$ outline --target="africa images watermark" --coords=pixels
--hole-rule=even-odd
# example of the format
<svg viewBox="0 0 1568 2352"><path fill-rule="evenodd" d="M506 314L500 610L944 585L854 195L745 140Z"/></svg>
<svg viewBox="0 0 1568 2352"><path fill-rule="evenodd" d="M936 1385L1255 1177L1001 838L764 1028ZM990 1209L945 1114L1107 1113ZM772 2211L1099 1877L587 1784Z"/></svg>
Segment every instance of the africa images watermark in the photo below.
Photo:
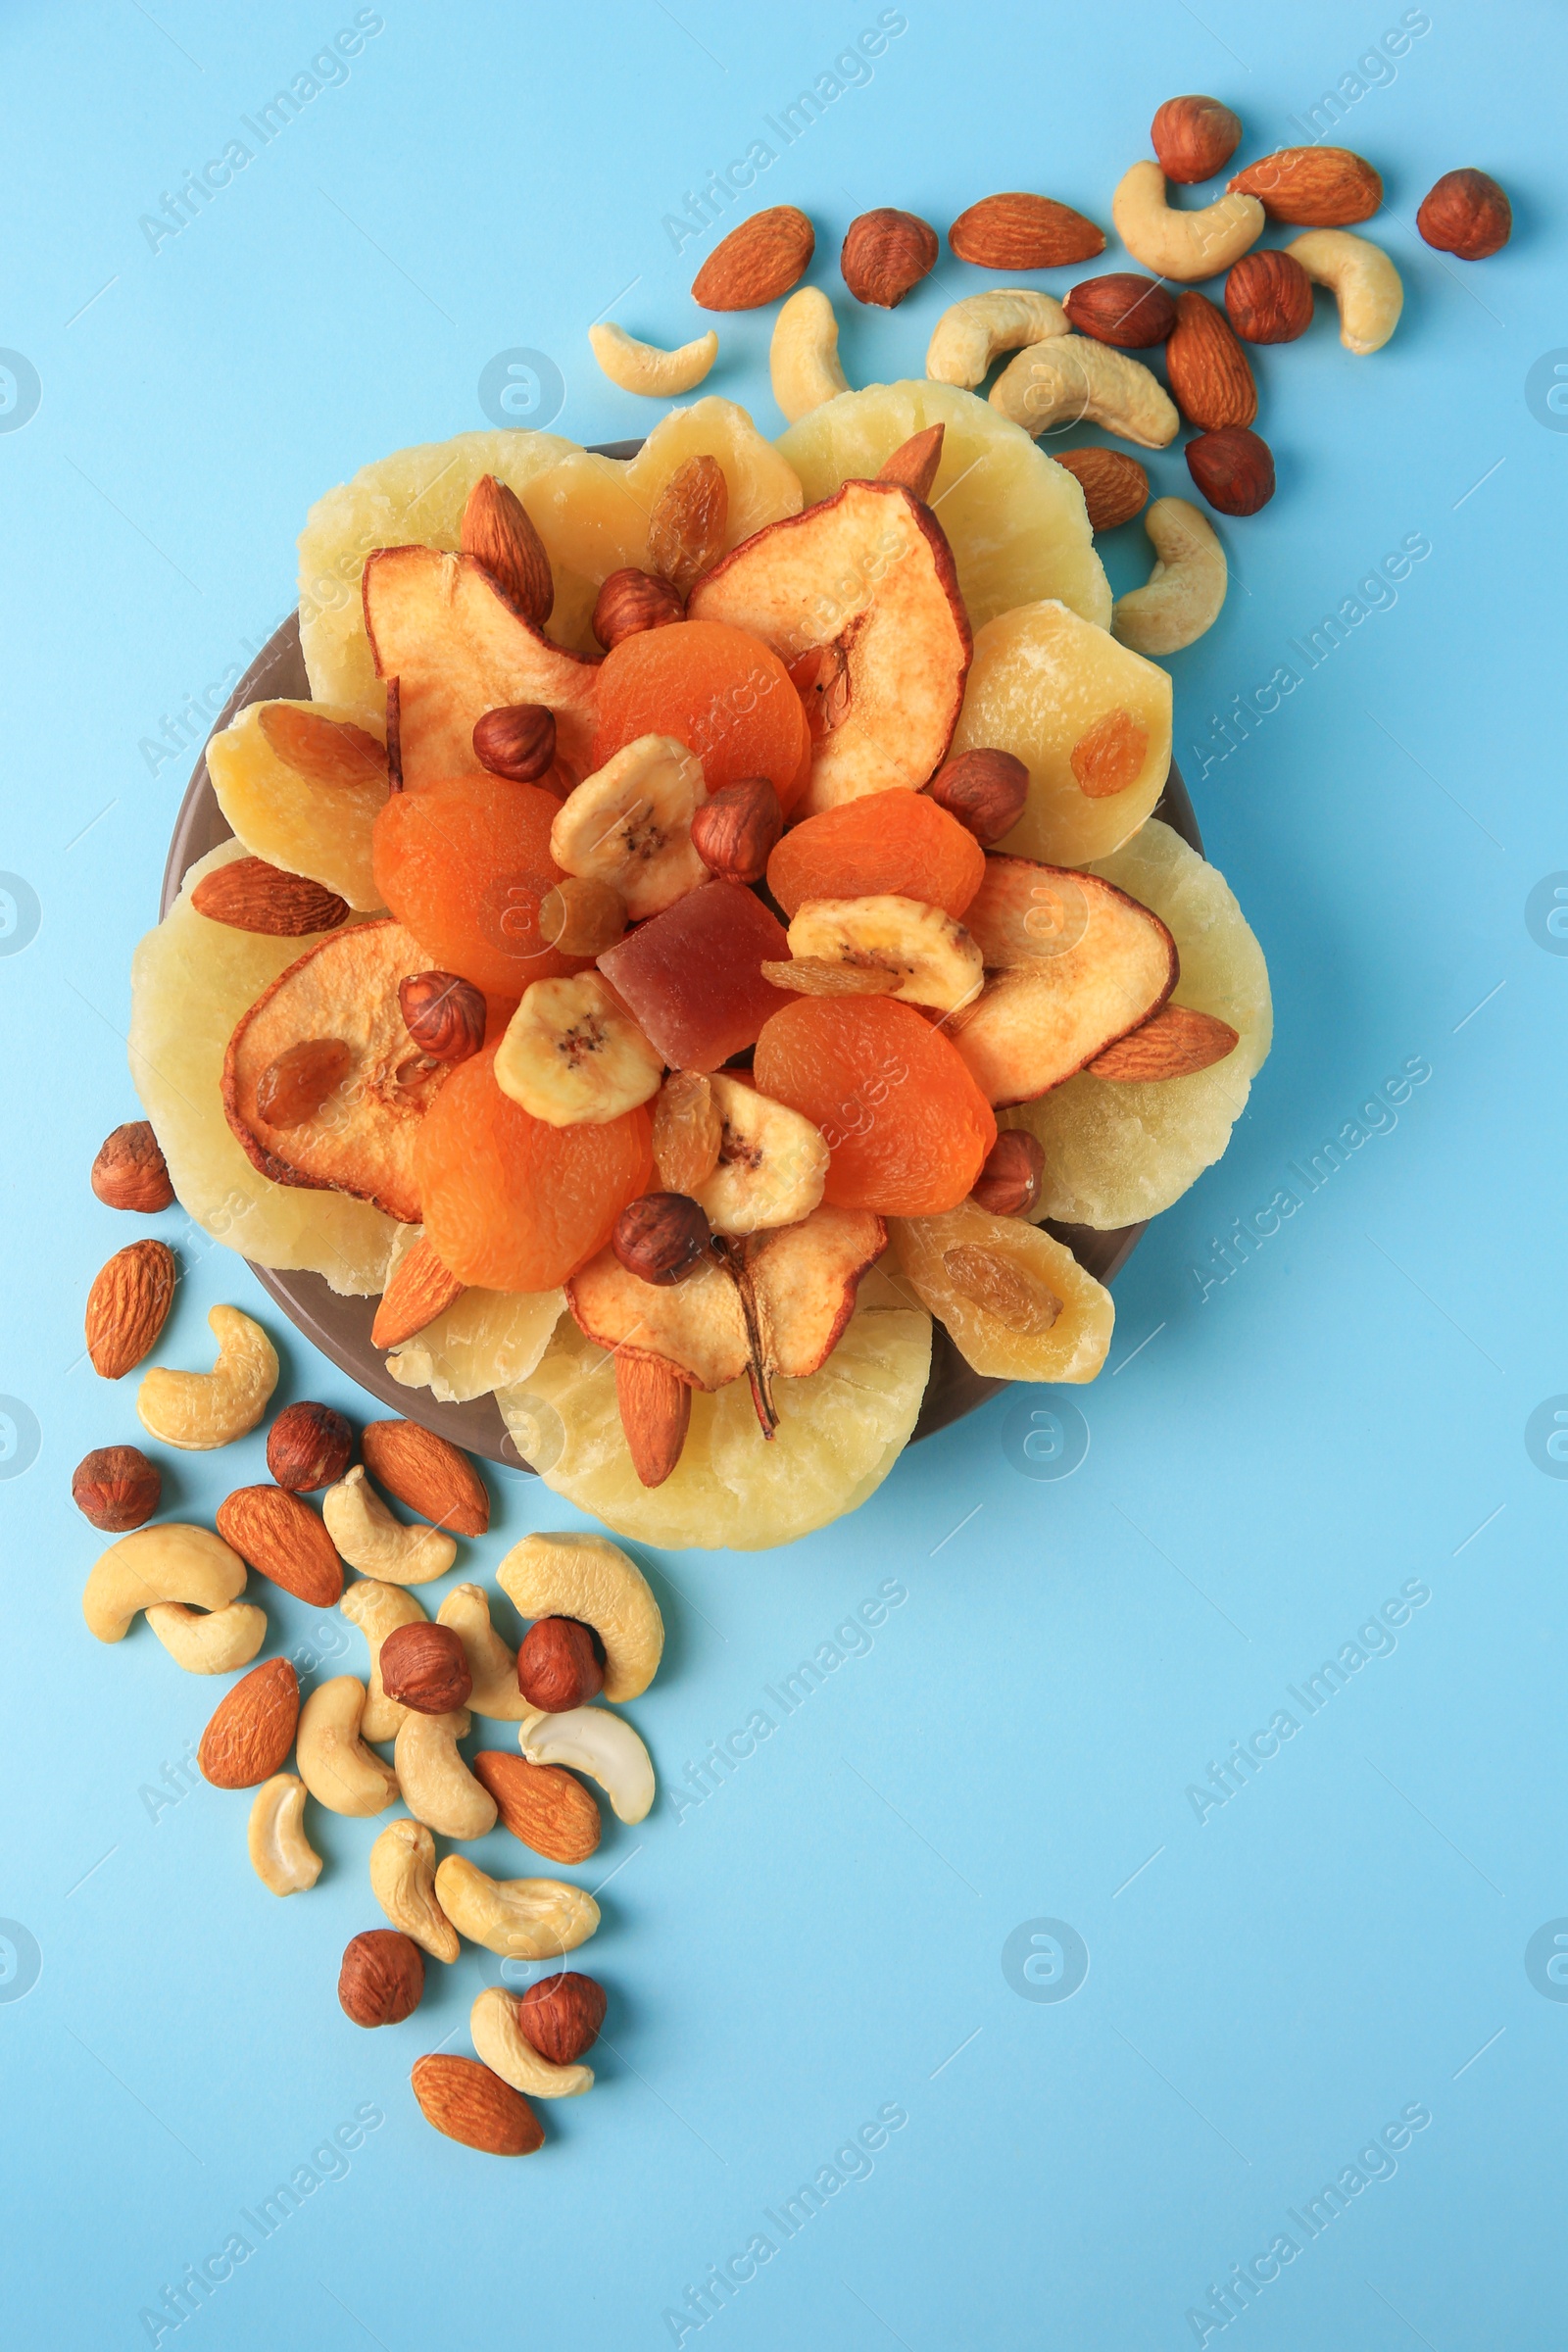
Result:
<svg viewBox="0 0 1568 2352"><path fill-rule="evenodd" d="M1334 138L1349 108L1364 99L1372 88L1387 86L1396 78L1396 61L1407 56L1415 40L1432 30L1432 19L1421 9L1405 9L1397 25L1386 29L1378 41L1356 58L1354 68L1347 71L1311 105L1286 119L1311 143Z"/></svg>

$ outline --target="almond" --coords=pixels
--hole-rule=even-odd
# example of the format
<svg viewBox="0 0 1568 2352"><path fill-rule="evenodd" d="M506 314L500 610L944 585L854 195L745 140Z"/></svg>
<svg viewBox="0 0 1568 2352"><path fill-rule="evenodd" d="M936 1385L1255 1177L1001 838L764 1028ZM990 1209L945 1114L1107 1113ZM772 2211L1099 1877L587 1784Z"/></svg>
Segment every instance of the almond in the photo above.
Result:
<svg viewBox="0 0 1568 2352"><path fill-rule="evenodd" d="M1119 349L1143 349L1165 341L1176 321L1175 302L1168 290L1154 279L1133 272L1111 272L1078 283L1067 294L1062 308L1075 330Z"/></svg>
<svg viewBox="0 0 1568 2352"><path fill-rule="evenodd" d="M1234 112L1214 98L1199 95L1186 95L1163 102L1154 115L1151 134L1154 152L1166 178L1179 184L1195 184L1213 176L1230 159L1240 141L1243 126Z"/></svg>
<svg viewBox="0 0 1568 2352"><path fill-rule="evenodd" d="M545 2132L524 2097L477 2060L440 2053L419 2057L411 2071L411 2085L425 2119L437 2131L470 2148L493 2155L516 2156L534 2152L543 2142Z"/></svg>
<svg viewBox="0 0 1568 2352"><path fill-rule="evenodd" d="M879 208L858 216L850 225L840 255L841 275L853 296L863 305L892 309L931 271L939 256L939 240L933 227L917 215L892 208Z"/></svg>
<svg viewBox="0 0 1568 2352"><path fill-rule="evenodd" d="M1427 194L1416 215L1417 230L1430 247L1468 261L1487 258L1505 246L1511 233L1511 207L1507 196L1495 179L1475 168L1462 168L1444 174Z"/></svg>
<svg viewBox="0 0 1568 2352"><path fill-rule="evenodd" d="M808 218L794 206L784 205L762 211L730 232L704 264L692 285L692 297L699 307L711 311L737 311L760 308L786 294L801 279L814 253L814 233Z"/></svg>
<svg viewBox="0 0 1568 2352"><path fill-rule="evenodd" d="M878 469L876 480L901 483L922 502L927 502L940 465L945 435L945 423L939 422L911 436L893 451Z"/></svg>
<svg viewBox="0 0 1568 2352"><path fill-rule="evenodd" d="M993 195L968 208L951 226L948 243L957 258L986 269L1019 270L1063 267L1092 259L1105 248L1104 234L1082 215L1051 199L1024 191Z"/></svg>
<svg viewBox="0 0 1568 2352"><path fill-rule="evenodd" d="M157 1341L172 1304L177 1269L172 1250L161 1241L142 1240L125 1247L109 1259L93 1282L86 1304L84 1329L87 1351L95 1370L105 1379L120 1379L143 1359Z"/></svg>
<svg viewBox="0 0 1568 2352"><path fill-rule="evenodd" d="M503 1826L529 1848L552 1861L569 1864L584 1861L597 1849L602 1832L598 1803L581 1782L560 1767L533 1764L521 1756L502 1751L481 1751L472 1758L472 1772L494 1799Z"/></svg>
<svg viewBox="0 0 1568 2352"><path fill-rule="evenodd" d="M362 1435L362 1454L373 1481L427 1520L453 1534L470 1537L482 1536L489 1528L489 1495L470 1460L447 1441L408 1420L367 1423Z"/></svg>
<svg viewBox="0 0 1568 2352"><path fill-rule="evenodd" d="M723 551L728 517L728 483L718 462L710 455L698 455L679 466L661 491L650 518L648 549L649 570L667 579L684 598L697 578L713 564Z"/></svg>
<svg viewBox="0 0 1568 2352"><path fill-rule="evenodd" d="M195 911L209 919L248 932L284 937L302 937L332 930L343 922L349 910L345 901L317 882L282 870L258 858L241 858L207 874L194 890L190 902Z"/></svg>
<svg viewBox="0 0 1568 2352"><path fill-rule="evenodd" d="M1226 276L1223 301L1231 325L1239 337L1258 344L1276 344L1298 339L1313 321L1313 283L1300 264L1288 252L1271 249L1250 252L1235 264Z"/></svg>
<svg viewBox="0 0 1568 2352"><path fill-rule="evenodd" d="M635 566L626 566L610 573L599 590L592 616L592 632L607 652L630 635L684 620L684 599L670 581Z"/></svg>
<svg viewBox="0 0 1568 2352"><path fill-rule="evenodd" d="M1145 467L1125 454L1097 444L1055 453L1055 462L1074 475L1083 490L1092 530L1098 532L1114 528L1136 516L1148 502L1150 485Z"/></svg>
<svg viewBox="0 0 1568 2352"><path fill-rule="evenodd" d="M783 830L783 813L774 788L765 777L746 779L719 789L693 814L689 836L702 860L715 876L749 886L764 874L768 858Z"/></svg>
<svg viewBox="0 0 1568 2352"><path fill-rule="evenodd" d="M1177 323L1165 346L1166 373L1170 391L1187 420L1205 430L1251 423L1257 415L1257 390L1248 359L1223 313L1205 295L1190 289L1176 298Z"/></svg>
<svg viewBox="0 0 1568 2352"><path fill-rule="evenodd" d="M284 763L313 782L330 786L387 781L386 748L367 730L286 702L263 705L259 724L264 740Z"/></svg>
<svg viewBox="0 0 1568 2352"><path fill-rule="evenodd" d="M549 617L554 604L554 583L549 558L537 531L516 494L493 475L484 475L474 484L466 504L460 526L461 552L472 557L500 586L518 613L539 629Z"/></svg>
<svg viewBox="0 0 1568 2352"><path fill-rule="evenodd" d="M199 1745L197 1760L203 1776L215 1787L237 1788L257 1787L280 1770L294 1740L301 1705L295 1666L280 1657L254 1668L229 1690L209 1721Z"/></svg>
<svg viewBox="0 0 1568 2352"><path fill-rule="evenodd" d="M264 1484L236 1490L220 1505L216 1515L218 1529L226 1544L256 1571L315 1608L326 1608L337 1602L343 1590L343 1565L319 1515L297 1495L279 1487Z"/></svg>
<svg viewBox="0 0 1568 2352"><path fill-rule="evenodd" d="M378 1304L370 1332L371 1345L381 1349L392 1349L424 1329L461 1297L466 1286L443 1265L428 1240L420 1237L400 1259Z"/></svg>
<svg viewBox="0 0 1568 2352"><path fill-rule="evenodd" d="M175 1198L164 1156L150 1124L143 1120L121 1124L104 1140L92 1164L89 1181L96 1198L113 1208L154 1214L172 1205Z"/></svg>
<svg viewBox="0 0 1568 2352"><path fill-rule="evenodd" d="M523 2034L541 2054L557 2066L574 2064L593 2044L602 2027L607 2007L607 1995L598 1982L576 1972L562 1972L533 1984L517 2000L517 2018Z"/></svg>
<svg viewBox="0 0 1568 2352"><path fill-rule="evenodd" d="M1230 1054L1239 1041L1237 1031L1218 1018L1191 1008L1167 1004L1149 1021L1110 1047L1088 1065L1090 1074L1102 1079L1118 1081L1154 1081L1184 1076L1206 1067Z"/></svg>
<svg viewBox="0 0 1568 2352"><path fill-rule="evenodd" d="M669 1477L678 1463L691 1419L691 1389L670 1364L659 1358L634 1358L619 1350L615 1357L616 1396L623 1430L638 1478L644 1487L655 1488Z"/></svg>
<svg viewBox="0 0 1568 2352"><path fill-rule="evenodd" d="M294 1494L326 1488L342 1478L353 1458L354 1441L351 1425L338 1410L314 1401L300 1400L283 1409L270 1431L266 1447L268 1468L276 1484Z"/></svg>
<svg viewBox="0 0 1568 2352"><path fill-rule="evenodd" d="M1305 226L1341 226L1370 219L1383 203L1383 184L1377 172L1362 158L1345 148L1313 146L1282 149L1252 164L1229 180L1228 192L1256 196L1271 220Z"/></svg>
<svg viewBox="0 0 1568 2352"><path fill-rule="evenodd" d="M1238 516L1255 514L1272 498L1275 488L1275 468L1268 443L1245 426L1229 426L1200 434L1187 444L1185 454L1190 473L1205 500L1220 513Z"/></svg>

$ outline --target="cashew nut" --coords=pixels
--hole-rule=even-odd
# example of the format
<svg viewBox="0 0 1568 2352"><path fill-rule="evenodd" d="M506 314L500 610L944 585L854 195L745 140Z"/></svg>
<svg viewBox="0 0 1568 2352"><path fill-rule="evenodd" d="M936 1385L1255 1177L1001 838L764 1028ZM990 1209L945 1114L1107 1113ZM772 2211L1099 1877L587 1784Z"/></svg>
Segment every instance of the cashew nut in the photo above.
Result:
<svg viewBox="0 0 1568 2352"><path fill-rule="evenodd" d="M771 381L776 405L790 423L849 388L838 355L838 325L829 297L817 287L802 286L784 302L774 325L769 356Z"/></svg>
<svg viewBox="0 0 1568 2352"><path fill-rule="evenodd" d="M653 1766L644 1742L626 1719L602 1707L587 1705L555 1714L531 1711L519 1726L518 1744L528 1762L570 1766L593 1777L605 1788L616 1817L630 1825L642 1821L651 1809L656 1791Z"/></svg>
<svg viewBox="0 0 1568 2352"><path fill-rule="evenodd" d="M446 1838L468 1840L482 1837L495 1825L498 1810L494 1799L473 1775L459 1753L457 1742L469 1732L472 1723L466 1708L436 1716L409 1708L398 1730L394 1754L397 1781L413 1816Z"/></svg>
<svg viewBox="0 0 1568 2352"><path fill-rule="evenodd" d="M500 1954L520 1959L554 1959L578 1946L594 1934L600 1922L600 1910L592 1897L574 1885L546 1878L495 1881L463 1856L449 1855L438 1865L434 1890L444 1912L461 1935Z"/></svg>
<svg viewBox="0 0 1568 2352"><path fill-rule="evenodd" d="M1386 254L1369 240L1342 229L1315 229L1304 232L1285 248L1314 282L1331 288L1339 306L1342 344L1352 353L1363 357L1381 348L1391 337L1402 310L1403 288L1397 270Z"/></svg>
<svg viewBox="0 0 1568 2352"><path fill-rule="evenodd" d="M1166 655L1191 645L1211 626L1223 606L1227 587L1227 564L1222 544L1204 515L1188 500L1166 496L1152 503L1143 518L1157 559L1145 585L1120 598L1113 607L1111 634L1143 656Z"/></svg>
<svg viewBox="0 0 1568 2352"><path fill-rule="evenodd" d="M146 1621L178 1666L190 1673L211 1674L227 1672L251 1662L266 1637L269 1623L263 1608L238 1600L205 1614L176 1603L155 1603L146 1607Z"/></svg>
<svg viewBox="0 0 1568 2352"><path fill-rule="evenodd" d="M580 2095L593 2087L593 2069L580 2064L558 2065L544 2058L528 2041L518 2023L516 1999L501 1986L489 1986L476 1997L470 2011L470 2036L478 2059L523 2095L553 2098Z"/></svg>
<svg viewBox="0 0 1568 2352"><path fill-rule="evenodd" d="M497 1568L498 1583L523 1617L568 1616L589 1625L599 1636L606 1651L604 1696L617 1703L636 1696L648 1688L660 1664L663 1642L662 1621L655 1595L640 1569L618 1545L596 1535L536 1533L521 1539Z"/></svg>
<svg viewBox="0 0 1568 2352"><path fill-rule="evenodd" d="M433 1957L450 1964L458 1959L461 1947L458 1934L440 1907L435 1894L435 1843L429 1829L406 1816L395 1819L378 1836L370 1851L368 1869L372 1892L391 1925L405 1933Z"/></svg>
<svg viewBox="0 0 1568 2352"><path fill-rule="evenodd" d="M989 395L990 403L1036 438L1046 429L1089 420L1144 447L1160 448L1172 441L1181 423L1176 407L1149 368L1120 350L1088 337L1063 334L1021 350L1001 375Z"/></svg>
<svg viewBox="0 0 1568 2352"><path fill-rule="evenodd" d="M379 1662L380 1649L386 1638L400 1626L426 1620L426 1613L414 1595L400 1587L370 1578L361 1578L345 1590L339 1603L342 1613L366 1635L370 1663L366 1705L361 1726L361 1739L372 1742L394 1740L408 1710L404 1705L385 1696Z"/></svg>
<svg viewBox="0 0 1568 2352"><path fill-rule="evenodd" d="M339 1676L322 1683L307 1697L301 1709L296 1736L296 1760L299 1774L312 1795L329 1810L352 1817L367 1817L381 1811L398 1793L397 1780L392 1770L361 1740L360 1732L366 1696L366 1687L354 1676Z"/></svg>
<svg viewBox="0 0 1568 2352"><path fill-rule="evenodd" d="M256 1321L230 1305L216 1305L207 1318L220 1349L214 1371L203 1375L155 1366L141 1378L135 1407L144 1426L155 1439L185 1450L213 1449L227 1445L255 1427L262 1418L278 1380L278 1360L270 1340Z"/></svg>
<svg viewBox="0 0 1568 2352"><path fill-rule="evenodd" d="M1185 282L1207 278L1221 273L1253 245L1265 225L1266 213L1259 199L1246 193L1226 194L1205 207L1183 211L1168 206L1164 173L1157 162L1147 160L1135 164L1122 177L1112 200L1113 220L1118 233L1133 257L1159 276Z"/></svg>
<svg viewBox="0 0 1568 2352"><path fill-rule="evenodd" d="M323 1863L310 1844L302 1828L307 1786L297 1775L281 1771L259 1787L250 1809L247 1837L249 1856L256 1874L274 1894L285 1895L308 1889L316 1883Z"/></svg>
<svg viewBox="0 0 1568 2352"><path fill-rule="evenodd" d="M321 1517L342 1559L365 1576L402 1586L424 1584L445 1573L456 1559L457 1545L453 1537L431 1528L406 1525L395 1518L368 1480L363 1466L356 1466L323 1495Z"/></svg>
<svg viewBox="0 0 1568 2352"><path fill-rule="evenodd" d="M708 375L718 353L717 331L712 329L691 342L669 352L631 337L617 325L608 322L589 327L589 339L596 359L606 376L624 390L652 397L671 397L694 388Z"/></svg>
<svg viewBox="0 0 1568 2352"><path fill-rule="evenodd" d="M144 1527L122 1537L100 1555L89 1574L81 1604L88 1629L102 1642L122 1641L137 1611L159 1602L186 1603L211 1612L220 1611L243 1591L247 1577L244 1561L211 1530L175 1522Z"/></svg>
<svg viewBox="0 0 1568 2352"><path fill-rule="evenodd" d="M1071 332L1062 305L1048 294L1030 289L998 289L964 298L949 307L938 321L927 349L926 377L971 389L978 385L1000 354Z"/></svg>
<svg viewBox="0 0 1568 2352"><path fill-rule="evenodd" d="M437 1622L458 1632L464 1647L472 1685L468 1704L474 1714L493 1719L518 1721L531 1711L517 1685L515 1655L492 1627L487 1596L479 1586L467 1582L452 1590L440 1606Z"/></svg>

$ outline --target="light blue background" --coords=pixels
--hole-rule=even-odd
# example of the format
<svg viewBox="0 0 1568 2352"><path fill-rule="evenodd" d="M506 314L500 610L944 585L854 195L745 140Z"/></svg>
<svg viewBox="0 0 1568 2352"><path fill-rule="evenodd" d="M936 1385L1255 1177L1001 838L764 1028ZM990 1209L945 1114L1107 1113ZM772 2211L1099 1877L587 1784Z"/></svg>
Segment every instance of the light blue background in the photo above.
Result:
<svg viewBox="0 0 1568 2352"><path fill-rule="evenodd" d="M670 344L705 326L686 290L716 230L674 253L661 221L878 18L876 7L541 9L386 2L383 32L182 234L151 252L136 221L354 19L351 5L10 5L0 38L8 209L0 333L41 379L38 414L0 443L5 808L0 862L37 893L38 936L0 961L6 1240L0 1387L37 1416L37 1460L1 1481L1 1910L38 1939L41 1977L0 1984L6 2328L17 2344L108 2347L149 2340L137 2317L365 2103L386 2120L166 2345L659 2344L663 2314L887 2103L909 2120L689 2344L938 2349L1191 2344L1187 2310L1288 2229L1303 2249L1236 2327L1257 2348L1544 2345L1561 2333L1567 2009L1526 1979L1526 1940L1568 1910L1562 1533L1568 1491L1526 1453L1528 1416L1567 1387L1561 1264L1562 944L1526 928L1531 889L1567 865L1561 677L1564 438L1525 402L1531 365L1565 345L1561 12L1432 0L1429 30L1347 110L1342 135L1382 169L1407 307L1385 354L1349 358L1325 301L1303 342L1255 356L1280 493L1259 518L1222 525L1235 584L1220 624L1175 664L1178 746L1207 841L1267 949L1277 1042L1227 1157L1155 1226L1121 1280L1110 1370L1079 1398L1093 1444L1065 1482L1020 1476L1004 1442L1021 1392L912 1452L859 1515L783 1555L653 1560L672 1631L666 1672L634 1710L667 1786L890 1576L908 1598L715 1796L605 1838L605 1928L583 1959L612 1991L596 2092L546 2114L549 2149L528 2165L487 2163L427 2131L406 2085L421 2049L458 2046L491 1958L468 1950L403 2028L361 2034L333 1996L342 1943L371 1924L363 1825L318 1818L328 1870L309 1900L274 1903L246 1865L243 1799L199 1786L152 1818L143 1790L197 1739L215 1698L140 1630L115 1650L85 1637L77 1596L97 1545L67 1494L85 1448L137 1436L130 1390L106 1392L79 1354L87 1281L128 1230L85 1185L98 1140L135 1109L122 1050L130 948L149 920L187 757L150 770L137 746L263 641L291 601L293 539L311 500L372 455L479 424L479 371L511 346L551 354L567 385L559 428L585 441L646 429L647 411L598 376L584 330L601 314ZM964 7L909 0L907 26L758 185L810 212L852 382L917 372L935 316L986 280L951 261L897 313L857 311L836 275L842 230L864 206L903 203L939 223L994 188L1041 187L1101 219L1160 99L1199 88L1236 105L1258 155L1402 17L1398 4ZM1431 1600L1250 1784L1200 1824L1185 1792L1411 1578ZM1210 722L1412 532L1433 551L1240 749L1203 768ZM1193 1268L1413 1056L1432 1076L1237 1273L1202 1296ZM1442 170L1491 167L1514 197L1513 245L1468 268L1416 241L1414 208ZM261 1299L245 1270L168 1214L186 1272L162 1357L202 1362L210 1303ZM1037 1918L1067 1921L1089 1947L1088 1982L1065 2003L1021 1999L1002 1971L1006 1937ZM1313 2243L1286 2219L1416 2102L1433 2121ZM763 314L721 319L717 390L773 428ZM167 1503L198 1519L262 1467L261 1443L168 1466ZM464 1564L484 1576L515 1534L569 1517L532 1482L498 1476L497 1531ZM289 1396L357 1398L272 1314ZM1135 525L1107 551L1118 587L1149 561ZM267 1592L284 1645L307 1639L311 1612ZM1156 490L1189 488L1173 451L1151 461Z"/></svg>

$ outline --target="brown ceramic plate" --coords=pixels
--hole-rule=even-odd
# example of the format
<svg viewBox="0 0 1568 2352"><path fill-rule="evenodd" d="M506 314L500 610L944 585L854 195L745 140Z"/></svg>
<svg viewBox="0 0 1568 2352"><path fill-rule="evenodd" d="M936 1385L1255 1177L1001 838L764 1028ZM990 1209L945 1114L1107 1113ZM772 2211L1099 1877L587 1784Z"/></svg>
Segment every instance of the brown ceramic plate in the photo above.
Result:
<svg viewBox="0 0 1568 2352"><path fill-rule="evenodd" d="M487 1396L463 1404L443 1404L424 1390L405 1388L393 1380L369 1338L376 1300L338 1296L319 1275L252 1266L253 1272L300 1332L375 1398L465 1448L514 1469L527 1467L515 1451L493 1398ZM209 782L205 755L196 766L177 814L163 882L160 914L168 913L191 865L232 835ZM936 1322L930 1377L913 1436L916 1441L968 1413L1007 1384L974 1373ZM261 700L309 698L310 691L295 613L271 637L216 720L214 733L225 729L244 707ZM1052 1223L1048 1229L1065 1243L1088 1271L1107 1284L1123 1266L1145 1230L1145 1224L1105 1231ZM1155 813L1200 855L1202 846L1193 808L1174 763ZM634 456L640 442L604 445L602 455Z"/></svg>

